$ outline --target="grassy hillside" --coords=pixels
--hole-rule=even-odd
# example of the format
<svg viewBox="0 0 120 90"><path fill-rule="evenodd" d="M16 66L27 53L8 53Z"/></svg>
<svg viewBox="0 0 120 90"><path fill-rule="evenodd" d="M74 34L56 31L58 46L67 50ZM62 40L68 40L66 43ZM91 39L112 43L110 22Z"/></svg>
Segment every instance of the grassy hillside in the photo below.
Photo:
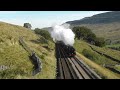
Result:
<svg viewBox="0 0 120 90"><path fill-rule="evenodd" d="M2 22L0 22L0 67L3 66L7 67L7 69L5 70L0 69L0 77L1 79L6 78L38 78L42 79L51 78L55 78L56 72L56 63L54 55L54 43L48 41L48 43L44 43L44 42L40 40L44 39L40 36L37 36L33 31L23 27L6 23ZM43 67L41 72L35 76L32 76L33 66L30 60L28 52L20 45L19 41L18 41L20 36L23 36L25 42L28 46L29 47L36 52L37 55L41 58L42 66ZM47 46L51 49L49 50L47 49L42 46Z"/></svg>
<svg viewBox="0 0 120 90"><path fill-rule="evenodd" d="M112 12L107 12L99 14L94 15L90 17L86 17L82 19L78 20L76 20L65 22L71 25L71 27L78 26L86 26L86 27L91 29L98 37L104 37L106 40L109 39L112 41L111 44L120 43L120 11L110 11Z"/></svg>
<svg viewBox="0 0 120 90"><path fill-rule="evenodd" d="M120 79L120 75L116 74L117 73L111 72L111 71L107 69L92 61L81 54L79 53L76 54L82 59L80 60L82 60L87 64L93 69L95 70L93 71L95 71L100 75L102 79Z"/></svg>
<svg viewBox="0 0 120 90"><path fill-rule="evenodd" d="M89 47L90 44L89 44L84 41L80 40L76 40L74 46L76 50L79 54L83 55L88 58L87 61L90 62L88 61L89 59L91 63L92 62L98 65L101 65L99 66L103 68L101 69L104 69L104 65L107 65L114 66L115 69L115 65L118 65L119 63L108 58L104 56L99 54L91 49L90 45ZM115 52L112 51L114 50L108 49L103 50L105 49L104 48L96 47L99 48L101 50L105 51L106 52L110 52L112 55L112 52L113 52L114 56L118 57L118 53L117 55L114 54ZM118 75L118 77L120 77L120 75L119 75L118 74L113 72L111 70L110 73L111 71L115 76L117 74ZM101 72L100 70L100 73L103 73L104 73L104 74L102 74L104 77L105 74L104 72ZM94 67L95 69L95 66L91 66ZM103 70L105 71L107 69ZM117 68L119 68L118 66ZM105 77L107 77L106 75ZM84 52L85 51L87 52Z"/></svg>
<svg viewBox="0 0 120 90"><path fill-rule="evenodd" d="M120 51L110 49L106 47L100 48L96 46L92 45L91 45L94 49L105 54L110 56L118 60L120 60Z"/></svg>
<svg viewBox="0 0 120 90"><path fill-rule="evenodd" d="M81 40L76 40L75 44L74 45L77 51L78 52L82 54L83 54L83 52L85 49L88 50L88 54L89 54L91 55L88 57L97 63L101 65L107 64L108 66L108 64L113 65L117 64L117 62L110 60L112 59L106 58L106 57L99 54L92 50L88 43L85 42ZM90 52L91 53L89 53L89 52Z"/></svg>
<svg viewBox="0 0 120 90"><path fill-rule="evenodd" d="M90 17L86 17L82 19L78 20L71 21L65 22L73 25L87 24L99 24L103 23L103 24L116 22L120 22L120 16L119 18L120 14L120 11L109 11L111 12L107 12L94 15Z"/></svg>
<svg viewBox="0 0 120 90"><path fill-rule="evenodd" d="M106 41L107 39L111 40L111 44L113 44L120 43L120 23L118 22L112 22L114 23L100 24L84 24L76 25L72 25L71 28L75 26L84 26L92 30L92 32L96 34L97 37L104 37Z"/></svg>

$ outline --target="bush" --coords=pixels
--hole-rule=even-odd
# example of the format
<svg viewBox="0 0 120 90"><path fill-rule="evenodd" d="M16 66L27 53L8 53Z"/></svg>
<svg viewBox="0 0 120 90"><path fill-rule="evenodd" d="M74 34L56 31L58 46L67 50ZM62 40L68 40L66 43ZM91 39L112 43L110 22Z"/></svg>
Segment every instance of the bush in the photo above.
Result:
<svg viewBox="0 0 120 90"><path fill-rule="evenodd" d="M95 40L95 45L101 47L105 46L105 42L104 38L100 38L100 36L98 39L98 36Z"/></svg>
<svg viewBox="0 0 120 90"><path fill-rule="evenodd" d="M105 43L104 38L100 38L96 37L96 35L91 31L92 30L85 27L75 27L74 26L73 31L75 34L75 36L76 38L85 40L89 43L91 44L95 44L97 46L101 46L99 47L105 46Z"/></svg>
<svg viewBox="0 0 120 90"><path fill-rule="evenodd" d="M85 27L75 27L74 26L73 31L75 34L76 38L81 39L88 40L89 42L94 41L94 38L96 38L96 35L89 29Z"/></svg>
<svg viewBox="0 0 120 90"><path fill-rule="evenodd" d="M35 31L35 33L40 35L44 37L45 39L52 40L50 33L46 30L42 30L42 29L37 28L33 31Z"/></svg>
<svg viewBox="0 0 120 90"><path fill-rule="evenodd" d="M44 37L40 37L39 41L43 44L48 44L48 42Z"/></svg>
<svg viewBox="0 0 120 90"><path fill-rule="evenodd" d="M30 23L24 23L24 26L23 27L30 29L32 28L30 27L32 27Z"/></svg>
<svg viewBox="0 0 120 90"><path fill-rule="evenodd" d="M82 51L83 55L92 60L97 60L98 58L96 54L95 56L95 53L90 51L90 50L85 49Z"/></svg>

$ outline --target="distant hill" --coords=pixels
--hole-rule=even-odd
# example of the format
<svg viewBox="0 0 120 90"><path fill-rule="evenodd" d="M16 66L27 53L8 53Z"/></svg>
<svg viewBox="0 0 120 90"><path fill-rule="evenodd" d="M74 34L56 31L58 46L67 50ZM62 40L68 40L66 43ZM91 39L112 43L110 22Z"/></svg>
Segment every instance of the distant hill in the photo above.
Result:
<svg viewBox="0 0 120 90"><path fill-rule="evenodd" d="M116 22L120 22L120 11L114 11L112 12L108 12L100 14L94 15L91 17L86 17L80 20L69 21L65 23L68 23L72 25L86 24L103 24Z"/></svg>
<svg viewBox="0 0 120 90"><path fill-rule="evenodd" d="M100 37L104 37L106 40L109 39L113 42L111 43L120 43L120 11L111 11L113 12L108 12L94 15L90 17L86 17L82 19L78 20L71 21L65 22L71 25L71 27L78 26L85 26L91 29L96 35Z"/></svg>

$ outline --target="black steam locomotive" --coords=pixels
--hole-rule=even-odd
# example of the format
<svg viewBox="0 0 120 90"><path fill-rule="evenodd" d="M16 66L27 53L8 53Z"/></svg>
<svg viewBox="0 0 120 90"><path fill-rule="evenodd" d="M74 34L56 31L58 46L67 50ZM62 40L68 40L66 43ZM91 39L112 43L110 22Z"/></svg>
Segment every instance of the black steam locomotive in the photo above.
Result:
<svg viewBox="0 0 120 90"><path fill-rule="evenodd" d="M69 45L65 45L64 42L60 41L56 42L60 45L61 49L63 49L66 54L67 57L74 57L76 54L74 47Z"/></svg>

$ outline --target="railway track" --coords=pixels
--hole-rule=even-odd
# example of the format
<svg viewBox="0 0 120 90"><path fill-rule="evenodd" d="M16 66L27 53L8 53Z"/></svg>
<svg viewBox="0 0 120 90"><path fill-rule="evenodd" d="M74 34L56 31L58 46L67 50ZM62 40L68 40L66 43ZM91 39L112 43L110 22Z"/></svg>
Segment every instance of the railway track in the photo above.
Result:
<svg viewBox="0 0 120 90"><path fill-rule="evenodd" d="M82 63L82 59L81 61L77 56L70 58L67 57L66 53L63 49L63 48L58 45L60 44L56 44L56 51L57 65L58 69L57 70L58 74L57 72L57 79L101 79L94 71L89 68L89 66L87 66L83 61Z"/></svg>

